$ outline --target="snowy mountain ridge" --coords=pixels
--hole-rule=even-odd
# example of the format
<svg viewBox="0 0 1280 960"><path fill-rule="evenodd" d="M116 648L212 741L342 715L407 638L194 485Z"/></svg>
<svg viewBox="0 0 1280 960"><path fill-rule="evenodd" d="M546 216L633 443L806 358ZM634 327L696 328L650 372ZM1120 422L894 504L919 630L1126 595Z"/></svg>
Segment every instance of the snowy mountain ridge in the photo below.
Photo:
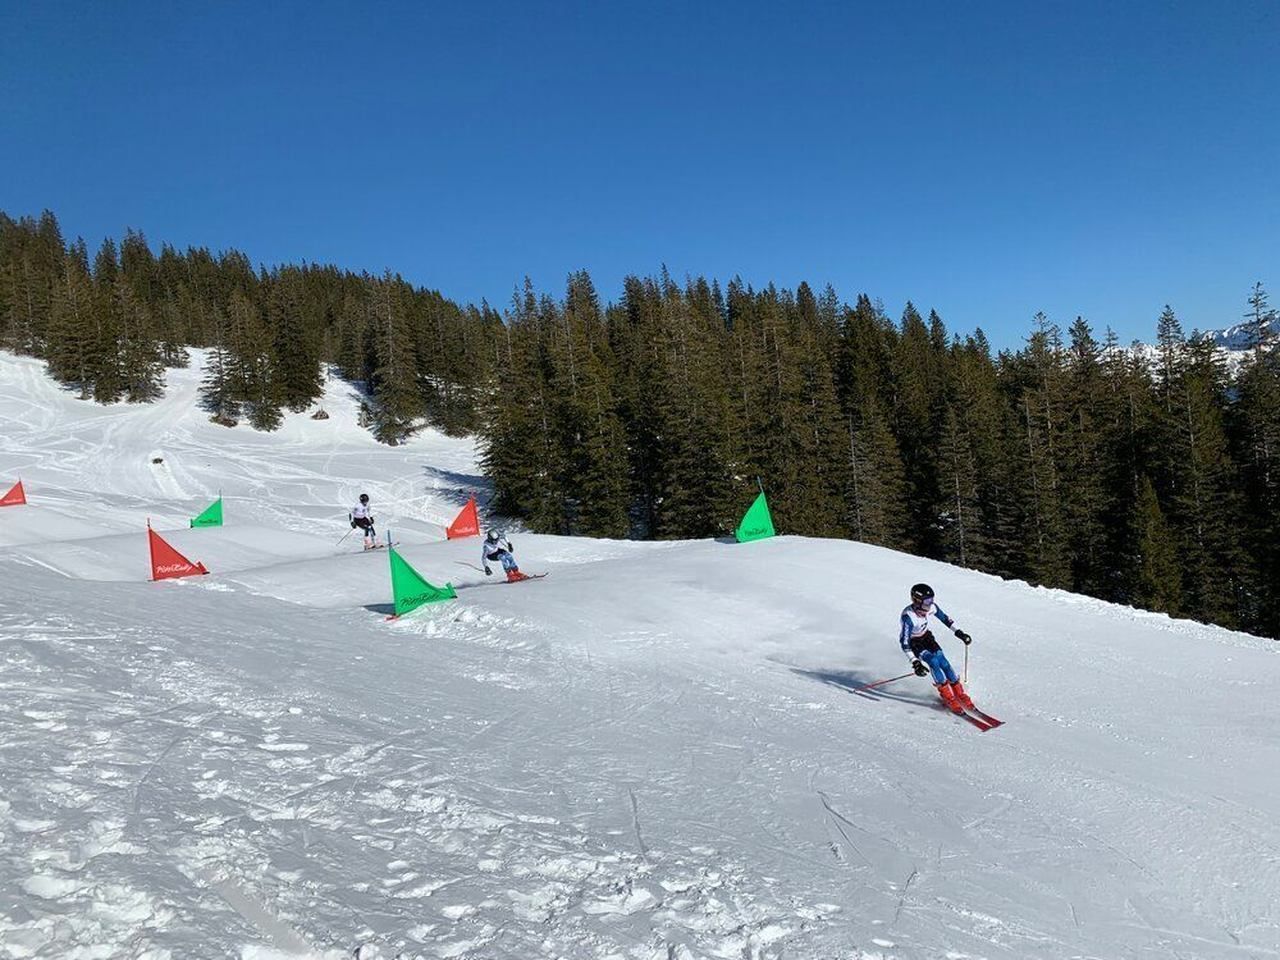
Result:
<svg viewBox="0 0 1280 960"><path fill-rule="evenodd" d="M1230 371L1234 371L1239 367L1240 363L1252 355L1254 348L1254 326L1250 323L1246 322L1220 329L1200 332L1196 335L1198 339L1207 340L1213 343L1222 360ZM1159 358L1159 348L1154 344L1135 340L1129 349L1149 363L1153 363ZM1280 315L1274 317L1265 327L1273 337L1280 339Z"/></svg>
<svg viewBox="0 0 1280 960"><path fill-rule="evenodd" d="M57 388L36 361L0 353L0 486L22 477L30 504L0 510L0 958L228 958L635 958L855 958L1280 957L1280 748L1273 733L1277 645L1258 638L1013 582L863 544L786 536L746 545L707 541L640 543L512 534L522 568L551 574L533 584L503 585L480 570L477 540L444 541L442 528L473 491L486 497L473 443L427 431L395 449L377 444L357 423L358 400L340 380L326 384L327 421L292 415L275 435L213 425L195 403L203 359L169 373L167 394L153 405L97 407ZM906 671L895 630L908 585L923 578L975 641L967 664L970 692L1006 725L982 734L943 711L928 682L911 677L866 693L860 685ZM362 490L423 576L456 584L459 597L388 624L387 559L345 540L347 510ZM146 520L210 576L148 583ZM200 530L187 523L221 491L227 526ZM958 670L966 669L963 647L937 631Z"/></svg>
<svg viewBox="0 0 1280 960"><path fill-rule="evenodd" d="M1249 321L1222 329L1205 332L1203 336L1209 339L1219 348L1230 353L1248 353L1254 349L1254 326ZM1280 338L1280 315L1276 315L1266 324L1266 328L1273 337Z"/></svg>

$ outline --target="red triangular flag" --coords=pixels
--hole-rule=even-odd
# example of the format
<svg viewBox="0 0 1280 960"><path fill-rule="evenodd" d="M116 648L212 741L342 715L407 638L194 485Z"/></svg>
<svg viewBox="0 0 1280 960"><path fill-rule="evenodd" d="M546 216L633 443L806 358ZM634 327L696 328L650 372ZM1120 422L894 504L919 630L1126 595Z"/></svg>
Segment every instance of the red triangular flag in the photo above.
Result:
<svg viewBox="0 0 1280 960"><path fill-rule="evenodd" d="M468 501L453 523L447 528L446 533L448 539L454 539L477 535L479 531L479 526L476 499L473 495Z"/></svg>
<svg viewBox="0 0 1280 960"><path fill-rule="evenodd" d="M0 507L18 505L22 505L27 503L22 482L19 480L12 489L0 499Z"/></svg>
<svg viewBox="0 0 1280 960"><path fill-rule="evenodd" d="M148 526L148 530L153 580L208 574L207 570L201 562L193 564L171 546Z"/></svg>

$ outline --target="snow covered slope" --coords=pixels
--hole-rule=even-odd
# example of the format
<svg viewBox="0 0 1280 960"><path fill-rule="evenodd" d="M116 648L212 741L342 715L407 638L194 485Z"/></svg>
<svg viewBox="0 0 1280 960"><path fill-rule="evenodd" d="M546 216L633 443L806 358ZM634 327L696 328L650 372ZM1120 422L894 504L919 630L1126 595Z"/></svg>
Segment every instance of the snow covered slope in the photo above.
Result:
<svg viewBox="0 0 1280 960"><path fill-rule="evenodd" d="M470 444L430 434L399 448L379 447L354 425L355 401L330 383L328 422L292 417L278 436L209 425L192 404L199 370L172 372L168 397L153 407L94 408L61 392L29 361L0 354L0 485L21 473L32 505L0 510L0 957L99 958L351 957L566 958L1236 958L1280 956L1280 747L1275 734L1276 645L1262 640L1018 584L860 544L786 537L742 546L717 542L642 544L513 535L521 564L550 578L508 587L478 570L478 541L442 542L440 528L479 481ZM924 578L973 636L970 690L1007 725L983 734L937 708L930 686L912 677L867 696L850 688L905 670L894 633L907 585ZM348 503L364 488L424 576L457 584L460 598L388 624L386 555L338 547ZM173 542L214 571L209 577L149 584L143 526L180 527L221 488L228 498L226 528L173 531Z"/></svg>

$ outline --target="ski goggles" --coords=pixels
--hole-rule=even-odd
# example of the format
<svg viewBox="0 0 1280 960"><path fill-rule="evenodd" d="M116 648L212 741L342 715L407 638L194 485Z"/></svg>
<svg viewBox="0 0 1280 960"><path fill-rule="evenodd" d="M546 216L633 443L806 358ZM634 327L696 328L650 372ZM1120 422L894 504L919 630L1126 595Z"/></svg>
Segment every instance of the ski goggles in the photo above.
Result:
<svg viewBox="0 0 1280 960"><path fill-rule="evenodd" d="M917 605L923 608L931 608L934 604L934 597L927 597L916 600Z"/></svg>

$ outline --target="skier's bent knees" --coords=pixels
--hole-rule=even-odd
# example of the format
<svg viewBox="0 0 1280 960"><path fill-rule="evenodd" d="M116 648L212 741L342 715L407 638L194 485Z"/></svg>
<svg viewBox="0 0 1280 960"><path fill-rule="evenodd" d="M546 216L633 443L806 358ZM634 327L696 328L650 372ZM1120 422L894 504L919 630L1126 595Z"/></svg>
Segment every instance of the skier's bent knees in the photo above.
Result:
<svg viewBox="0 0 1280 960"><path fill-rule="evenodd" d="M958 677L945 655L940 650L932 651L921 652L920 658L929 668L935 684L952 683L958 682Z"/></svg>

